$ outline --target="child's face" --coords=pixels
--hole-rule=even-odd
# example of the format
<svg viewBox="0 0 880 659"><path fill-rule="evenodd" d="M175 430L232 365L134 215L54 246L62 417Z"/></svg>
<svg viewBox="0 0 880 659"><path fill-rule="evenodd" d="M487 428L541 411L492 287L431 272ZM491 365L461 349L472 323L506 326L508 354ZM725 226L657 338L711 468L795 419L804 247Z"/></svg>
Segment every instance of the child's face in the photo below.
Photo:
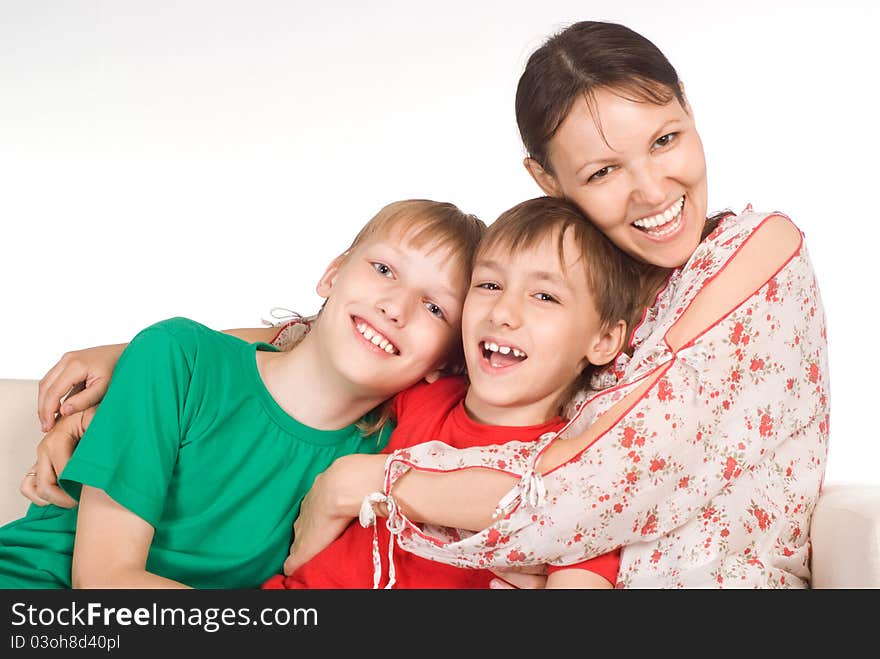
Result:
<svg viewBox="0 0 880 659"><path fill-rule="evenodd" d="M461 309L467 288L467 279L458 260L443 249L430 251L431 245L417 249L392 236L376 236L359 245L347 255L336 259L327 270L318 287L318 293L327 299L318 324L318 339L326 364L338 373L347 387L356 395L388 397L416 383L433 371L443 367L460 338Z"/></svg>
<svg viewBox="0 0 880 659"><path fill-rule="evenodd" d="M511 426L533 425L545 422L557 414L560 398L588 363L592 348L602 332L592 295L587 285L584 262L573 239L567 233L564 243L564 261L560 263L557 235L551 235L534 247L523 249L511 256L506 249L494 249L478 254L463 311L462 329L464 351L470 383L465 403L470 414L483 423Z"/></svg>

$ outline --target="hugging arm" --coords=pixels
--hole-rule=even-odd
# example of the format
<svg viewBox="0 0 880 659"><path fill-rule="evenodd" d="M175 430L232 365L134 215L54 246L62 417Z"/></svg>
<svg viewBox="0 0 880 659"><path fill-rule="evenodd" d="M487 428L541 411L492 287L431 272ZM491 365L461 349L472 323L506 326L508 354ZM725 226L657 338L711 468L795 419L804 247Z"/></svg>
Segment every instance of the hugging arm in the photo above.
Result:
<svg viewBox="0 0 880 659"><path fill-rule="evenodd" d="M126 347L127 343L122 343L87 348L65 353L50 369L39 382L37 412L43 431L48 432L55 424L57 415L69 415L97 405L106 393L113 371L120 356ZM276 339L282 328L274 327L242 328L223 331L248 342L263 341L269 343Z"/></svg>
<svg viewBox="0 0 880 659"><path fill-rule="evenodd" d="M804 314L793 293L781 301L771 301L776 275L792 260L796 261L790 283L796 285L794 271L806 282L813 276L806 255L800 254L801 234L787 218L772 215L752 230L714 276L705 278L691 302L665 336L673 358L641 376L581 434L552 442L537 463L548 492L543 510L524 505L509 519L494 520L492 515L500 500L521 482L518 478L493 469L479 468L480 460L471 460L461 469L466 452L425 446L416 460L417 446L408 457L408 468L391 490L399 509L410 521L482 531L492 525L515 542L524 541L539 517L553 522L553 535L561 540L554 552L569 538L575 538L580 560L605 553L621 545L663 535L680 524L741 474L746 472L787 436L782 432L740 448L735 440L741 424L755 414L754 399L763 397L773 403L774 418L790 424L802 423L784 412L799 404L778 386L779 378L756 382L724 395L731 408L724 415L702 403L694 378L690 377L687 352L698 338L716 328L716 336L736 313L754 308L776 314L785 327L752 336L751 354L771 354L783 370L803 371L804 341L796 352L783 343L783 335L792 336ZM657 403L671 368L692 384L694 391L680 391L671 411L679 420L671 436L649 427L640 427L642 462L635 464L620 447L627 445L630 425L650 423L650 413L640 423L639 416L651 409L660 422L664 418ZM360 466L371 475L349 480L341 470L331 480L339 490L324 515L355 515L366 491L356 491L357 484L384 482L384 464L373 463ZM574 500L576 491L602 493L595 507ZM553 514L565 496L569 505L581 504L578 515ZM593 459L585 449L598 439L604 462ZM489 455L493 459L511 456L519 448L512 444ZM714 428L710 441L693 442L704 425ZM509 562L508 553L495 551L492 557L500 565ZM682 486L682 475L689 474L698 486ZM813 411L802 406L796 410L806 418ZM818 338L817 321L806 328ZM485 540L484 533L474 537L476 544ZM805 284L806 296L815 288ZM612 527L604 527L611 516Z"/></svg>
<svg viewBox="0 0 880 659"><path fill-rule="evenodd" d="M107 392L116 365L127 343L93 347L65 353L40 381L38 392L38 416L45 435L37 446L35 466L30 470L36 472L36 477L25 475L20 486L21 494L38 506L53 504L66 508L72 508L76 503L58 484L58 478L95 413L98 404ZM283 327L244 328L225 330L224 332L248 342L260 341L274 343L284 350L292 347L283 342Z"/></svg>

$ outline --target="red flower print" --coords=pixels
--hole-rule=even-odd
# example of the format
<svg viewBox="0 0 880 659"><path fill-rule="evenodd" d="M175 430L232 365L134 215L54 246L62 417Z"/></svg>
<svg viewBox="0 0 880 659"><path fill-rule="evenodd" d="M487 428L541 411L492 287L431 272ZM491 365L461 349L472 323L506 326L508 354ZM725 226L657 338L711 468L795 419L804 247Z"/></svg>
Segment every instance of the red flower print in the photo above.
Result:
<svg viewBox="0 0 880 659"><path fill-rule="evenodd" d="M763 369L764 365L764 361L759 358L753 358L751 362L750 369L753 372Z"/></svg>
<svg viewBox="0 0 880 659"><path fill-rule="evenodd" d="M770 517L767 512L760 508L755 505L750 512L756 519L761 530L767 530L769 527L771 522Z"/></svg>
<svg viewBox="0 0 880 659"><path fill-rule="evenodd" d="M629 448L632 444L633 439L636 433L635 429L629 426L624 429L624 436L620 443L626 448Z"/></svg>
<svg viewBox="0 0 880 659"><path fill-rule="evenodd" d="M723 537L728 537L730 533L729 529L725 528L720 532L720 535Z"/></svg>
<svg viewBox="0 0 880 659"><path fill-rule="evenodd" d="M769 414L764 413L761 419L761 423L759 428L759 432L762 437L767 437L771 435L773 431L773 421Z"/></svg>
<svg viewBox="0 0 880 659"><path fill-rule="evenodd" d="M620 503L616 503L613 508L615 512L619 514L623 511L623 507Z"/></svg>
<svg viewBox="0 0 880 659"><path fill-rule="evenodd" d="M668 380L665 376L659 383L657 396L660 401L664 401L671 400L673 392L671 385Z"/></svg>
<svg viewBox="0 0 880 659"><path fill-rule="evenodd" d="M653 533L656 531L657 521L656 516L652 514L648 518L646 522L643 526L641 530L641 535L648 535Z"/></svg>
<svg viewBox="0 0 880 659"><path fill-rule="evenodd" d="M527 557L524 553L517 550L512 550L507 554L507 559L511 562L523 561Z"/></svg>
<svg viewBox="0 0 880 659"><path fill-rule="evenodd" d="M652 563L658 563L661 557L662 557L662 553L659 550L655 549L650 559Z"/></svg>
<svg viewBox="0 0 880 659"><path fill-rule="evenodd" d="M728 481L733 475L735 470L738 465L736 459L732 457L728 457L725 465L725 469L723 473L723 477Z"/></svg>
<svg viewBox="0 0 880 659"><path fill-rule="evenodd" d="M687 488L689 483L689 477L685 477L681 479L680 480L678 485L680 489L682 489Z"/></svg>
<svg viewBox="0 0 880 659"><path fill-rule="evenodd" d="M664 459L652 459L650 467L651 472L655 472L660 470L664 468L666 464Z"/></svg>
<svg viewBox="0 0 880 659"><path fill-rule="evenodd" d="M636 482L638 479L637 473L634 469L626 474L626 481L631 484Z"/></svg>
<svg viewBox="0 0 880 659"><path fill-rule="evenodd" d="M775 278L768 283L767 292L766 290L765 299L769 302L778 302L777 294L778 290L778 285Z"/></svg>
<svg viewBox="0 0 880 659"><path fill-rule="evenodd" d="M500 540L501 536L500 532L493 528L489 530L487 537L486 544L489 546L495 546L498 542Z"/></svg>
<svg viewBox="0 0 880 659"><path fill-rule="evenodd" d="M497 461L497 465L499 469L504 470L506 469L507 465L506 461L500 459Z"/></svg>
<svg viewBox="0 0 880 659"><path fill-rule="evenodd" d="M818 366L814 363L811 363L809 369L808 378L810 382L815 384L818 380L819 372Z"/></svg>
<svg viewBox="0 0 880 659"><path fill-rule="evenodd" d="M731 334L730 340L734 344L739 344L744 330L744 326L741 322L737 322Z"/></svg>

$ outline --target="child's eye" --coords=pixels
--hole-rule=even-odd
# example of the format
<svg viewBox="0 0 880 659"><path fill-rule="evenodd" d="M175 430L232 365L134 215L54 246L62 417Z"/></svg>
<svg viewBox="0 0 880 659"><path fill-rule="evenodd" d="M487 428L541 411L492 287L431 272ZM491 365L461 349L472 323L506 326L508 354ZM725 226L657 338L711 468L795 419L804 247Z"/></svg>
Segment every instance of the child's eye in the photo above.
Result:
<svg viewBox="0 0 880 659"><path fill-rule="evenodd" d="M431 302L426 302L425 306L431 314L441 319L445 318L443 311L439 306Z"/></svg>
<svg viewBox="0 0 880 659"><path fill-rule="evenodd" d="M559 302L553 295L546 293L541 292L534 295L535 298L542 301L555 302Z"/></svg>
<svg viewBox="0 0 880 659"><path fill-rule="evenodd" d="M656 148L661 148L666 146L675 140L678 134L676 133L670 133L660 137L654 142L653 147Z"/></svg>
<svg viewBox="0 0 880 659"><path fill-rule="evenodd" d="M381 275L387 277L392 277L393 273L390 267L384 263L378 262L374 262L370 265Z"/></svg>
<svg viewBox="0 0 880 659"><path fill-rule="evenodd" d="M486 290L500 290L500 286L496 283L492 282L481 283L476 285L476 288L480 288Z"/></svg>

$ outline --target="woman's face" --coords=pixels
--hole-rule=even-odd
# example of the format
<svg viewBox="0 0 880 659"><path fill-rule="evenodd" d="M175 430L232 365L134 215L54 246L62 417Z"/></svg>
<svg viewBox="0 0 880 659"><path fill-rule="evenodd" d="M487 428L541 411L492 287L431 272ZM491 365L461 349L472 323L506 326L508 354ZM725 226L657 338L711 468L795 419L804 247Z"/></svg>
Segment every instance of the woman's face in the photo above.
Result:
<svg viewBox="0 0 880 659"><path fill-rule="evenodd" d="M628 100L606 89L595 92L595 120L584 97L577 101L549 144L548 157L553 173L545 172L533 161L527 159L527 167L547 194L569 198L621 249L641 261L664 267L678 267L687 261L699 243L707 212L707 182L703 148L691 114L675 99L664 105Z"/></svg>

